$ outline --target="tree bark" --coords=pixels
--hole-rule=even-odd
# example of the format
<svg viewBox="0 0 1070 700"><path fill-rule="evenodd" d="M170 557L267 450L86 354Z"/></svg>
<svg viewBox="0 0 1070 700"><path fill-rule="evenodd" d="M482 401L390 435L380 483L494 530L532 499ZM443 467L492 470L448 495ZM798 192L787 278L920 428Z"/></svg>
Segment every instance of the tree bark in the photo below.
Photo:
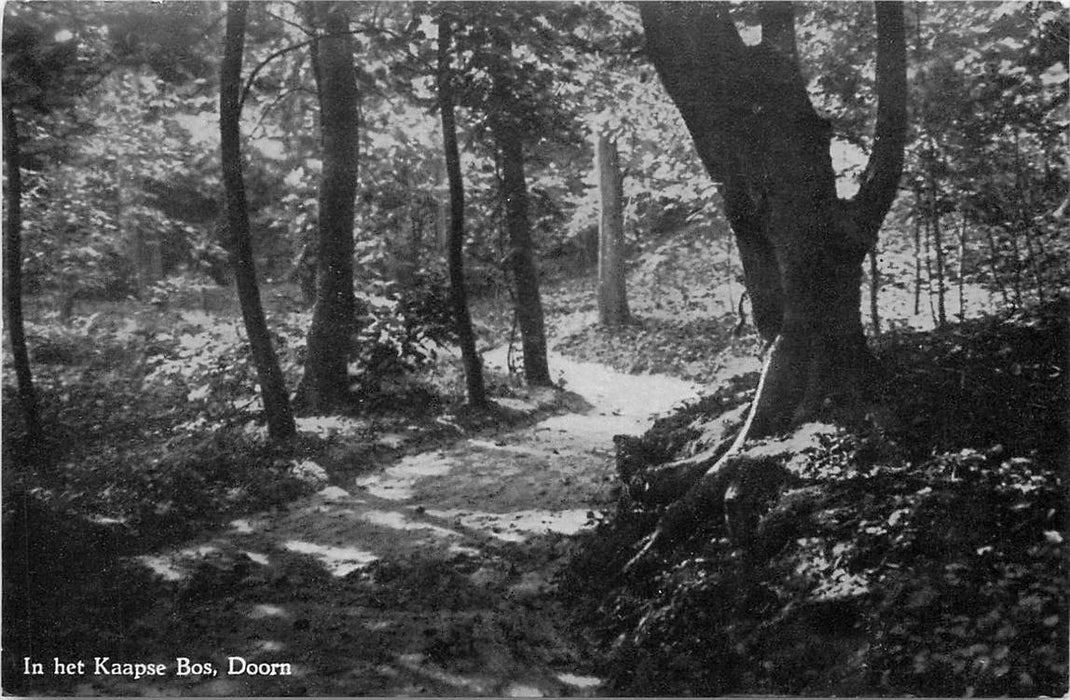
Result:
<svg viewBox="0 0 1070 700"><path fill-rule="evenodd" d="M879 337L881 334L879 311L879 301L878 301L880 285L878 257L878 253L876 245L869 250L870 306L870 314L874 335Z"/></svg>
<svg viewBox="0 0 1070 700"><path fill-rule="evenodd" d="M358 108L359 98L347 7L341 2L311 3L309 10L324 33L313 46L318 84L323 162L319 196L316 300L307 340L307 355L298 399L302 410L323 412L343 407L349 400L348 364L355 330L355 304L353 286L353 227L359 151L358 130Z"/></svg>
<svg viewBox="0 0 1070 700"><path fill-rule="evenodd" d="M723 4L645 3L640 6L650 56L668 92L680 110L708 172L721 185L729 220L737 237L758 331L771 345L747 429L754 436L779 431L818 412L826 403L855 403L863 396L875 366L863 336L860 305L861 264L894 197L902 168L902 153L906 127L905 48L901 5L878 2L878 113L874 150L855 199L845 203L837 199L829 149L831 127L813 111L789 40L790 4L765 9L762 44L745 47Z"/></svg>
<svg viewBox="0 0 1070 700"><path fill-rule="evenodd" d="M509 237L509 260L516 291L516 314L521 336L525 380L530 386L552 386L548 365L543 311L539 290L538 272L534 261L524 168L523 137L515 119L516 100L512 92L513 87L502 65L498 70L492 75L495 110L490 114L490 125L500 157L501 167L501 192L505 205L505 219ZM495 48L503 58L512 55L511 40L503 33L497 30L493 36Z"/></svg>
<svg viewBox="0 0 1070 700"><path fill-rule="evenodd" d="M929 150L929 158L927 164L930 201L929 206L930 218L932 226L932 240L935 256L937 291L937 305L936 322L938 327L946 326L946 303L945 254L943 240L943 232L941 226L941 210L939 198L939 184L936 178L935 172L937 152L935 143L930 139Z"/></svg>
<svg viewBox="0 0 1070 700"><path fill-rule="evenodd" d="M916 316L920 314L920 304L922 283L921 274L921 230L923 213L921 207L921 196L919 187L915 187L914 192L913 210L914 230L914 248L913 252L914 264L914 297L913 314Z"/></svg>
<svg viewBox="0 0 1070 700"><path fill-rule="evenodd" d="M12 106L6 103L3 108L3 134L4 157L7 168L6 203L7 208L5 226L3 256L3 291L5 311L19 398L23 411L27 440L32 446L42 435L37 394L33 382L26 340L22 302L22 263L21 240L22 217L21 208L22 185L21 170L21 146L18 133L18 120Z"/></svg>
<svg viewBox="0 0 1070 700"><path fill-rule="evenodd" d="M443 10L438 17L437 84L449 193L449 223L447 256L450 282L450 297L465 374L468 402L472 407L484 408L487 404L481 357L477 349L468 305L463 264L463 251L465 232L465 199L456 129L449 49L452 37L452 28L449 16Z"/></svg>
<svg viewBox="0 0 1070 700"><path fill-rule="evenodd" d="M248 2L232 2L227 7L225 50L220 75L220 124L222 171L226 196L228 230L232 246L236 285L245 327L257 372L270 438L278 443L287 440L297 433L284 379L273 347L259 293L244 184L240 147L241 77L246 17Z"/></svg>
<svg viewBox="0 0 1070 700"><path fill-rule="evenodd" d="M957 285L959 308L958 317L960 322L964 321L966 317L966 306L964 288L965 259L967 248L967 240L966 217L964 212L960 210L959 245L958 256Z"/></svg>
<svg viewBox="0 0 1070 700"><path fill-rule="evenodd" d="M600 209L598 279L598 305L600 322L608 326L618 326L627 322L629 317L626 290L623 213L623 183L616 143L608 134L600 133L595 136L596 169L598 173Z"/></svg>
<svg viewBox="0 0 1070 700"><path fill-rule="evenodd" d="M763 41L755 47L745 46L732 21L726 3L640 3L648 54L693 137L697 151L711 177L719 183L727 215L737 238L756 326L770 347L746 421L729 446L664 513L656 528L626 570L710 515L732 512L751 469L736 458L748 438L779 432L833 405L858 410L878 368L865 343L861 318L861 265L896 194L902 168L906 126L905 37L900 3L877 2L877 88L879 101L874 147L857 195L847 202L837 199L830 155L831 126L814 111L789 41L791 5L781 4L763 10Z"/></svg>

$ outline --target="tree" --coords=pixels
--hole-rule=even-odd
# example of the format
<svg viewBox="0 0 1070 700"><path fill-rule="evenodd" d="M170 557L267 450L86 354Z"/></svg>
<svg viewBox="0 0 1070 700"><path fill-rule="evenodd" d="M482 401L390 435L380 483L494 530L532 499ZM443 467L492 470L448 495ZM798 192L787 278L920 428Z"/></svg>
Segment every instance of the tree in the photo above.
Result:
<svg viewBox="0 0 1070 700"><path fill-rule="evenodd" d="M341 2L309 3L307 12L323 32L311 47L319 97L323 160L319 197L316 298L307 339L307 353L299 397L302 408L313 411L326 411L345 405L349 394L348 362L355 328L355 306L353 284L353 226L359 150L358 131L359 103L353 47L346 4Z"/></svg>
<svg viewBox="0 0 1070 700"><path fill-rule="evenodd" d="M36 6L16 5L5 8L3 32L3 152L7 173L5 193L6 216L3 243L3 282L4 312L10 338L19 396L23 408L27 437L31 444L42 436L37 392L34 387L26 340L22 303L23 252L22 247L23 147L20 121L35 126L49 119L60 119L74 97L84 92L97 78L98 65L88 51L81 51L75 35L49 14L49 9Z"/></svg>
<svg viewBox="0 0 1070 700"><path fill-rule="evenodd" d="M27 437L31 444L40 437L41 431L37 395L34 387L26 340L22 304L21 200L22 196L21 159L17 120L13 106L5 101L3 108L3 143L4 159L7 167L6 212L3 258L4 281L3 285L5 318L7 322L20 401L22 405Z"/></svg>
<svg viewBox="0 0 1070 700"><path fill-rule="evenodd" d="M296 429L283 376L274 350L259 294L245 191L240 146L240 123L242 107L241 79L247 2L230 2L227 7L225 50L220 72L220 135L223 176L226 193L228 231L233 253L233 263L240 305L259 381L269 435L272 440L281 442L295 436Z"/></svg>
<svg viewBox="0 0 1070 700"><path fill-rule="evenodd" d="M484 407L487 402L482 369L482 361L477 350L468 306L463 265L463 249L465 230L464 189L457 141L449 50L452 36L451 18L443 8L438 19L437 58L437 78L438 96L450 198L450 223L448 237L448 261L450 284L450 298L465 372L468 403L475 407Z"/></svg>
<svg viewBox="0 0 1070 700"><path fill-rule="evenodd" d="M860 307L861 265L896 194L901 171L906 130L905 42L901 4L877 3L878 58L877 67L879 103L874 148L858 193L849 201L838 200L829 151L831 128L815 111L806 92L795 47L794 11L790 3L761 4L762 42L746 47L724 4L642 4L641 11L649 55L665 87L682 115L711 178L720 182L728 217L738 241L757 328L770 347L743 437L775 432L816 414L828 400L843 405L858 405L877 369L863 336Z"/></svg>
<svg viewBox="0 0 1070 700"><path fill-rule="evenodd" d="M539 289L538 272L535 264L528 208L528 195L524 169L524 133L520 126L521 102L517 99L515 82L521 78L508 62L514 48L504 27L491 27L492 46L498 59L490 61L493 108L488 117L498 155L501 172L501 193L505 210L505 223L509 238L508 262L514 279L516 312L522 342L525 380L531 385L552 385L548 366L544 316Z"/></svg>
<svg viewBox="0 0 1070 700"><path fill-rule="evenodd" d="M608 133L601 131L595 135L595 157L598 174L600 210L598 274L598 305L600 323L611 326L623 325L628 319L629 315L626 295L624 255L623 182L616 142Z"/></svg>
<svg viewBox="0 0 1070 700"><path fill-rule="evenodd" d="M866 344L861 318L861 266L895 197L901 173L906 132L906 61L902 6L898 3L877 3L877 118L873 150L857 193L849 202L838 199L830 154L831 125L815 112L801 75L794 35L794 9L790 3L772 2L760 4L761 43L745 46L725 4L647 3L640 6L649 56L674 103L678 106L709 176L720 183L727 215L738 243L755 324L769 348L748 417L725 453L712 465L687 465L670 478L683 483L684 496L672 504L629 567L655 548L694 526L722 498L726 514L747 501L734 469L726 468L748 438L775 433L815 415L830 405L857 412L879 369Z"/></svg>

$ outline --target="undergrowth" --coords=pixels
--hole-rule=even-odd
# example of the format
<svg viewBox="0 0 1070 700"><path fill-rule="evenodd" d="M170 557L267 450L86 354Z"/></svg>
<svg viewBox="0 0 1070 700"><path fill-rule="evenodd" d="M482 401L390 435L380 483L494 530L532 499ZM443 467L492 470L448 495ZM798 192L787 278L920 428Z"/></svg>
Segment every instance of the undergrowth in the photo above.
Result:
<svg viewBox="0 0 1070 700"><path fill-rule="evenodd" d="M889 378L881 400L897 408L898 419L830 436L793 463L796 475L764 513L753 536L743 544L729 541L719 523L711 523L649 565L622 574L622 567L657 522L660 512L629 501L587 536L562 581L562 590L601 655L599 666L612 694L717 695L734 693L928 695L1064 695L1067 690L1068 591L1067 502L1063 472L1067 457L1067 305L1056 304L1011 316L984 318L932 333L888 333L877 346ZM693 419L718 415L735 402L733 391L724 391L657 423L646 436L629 444L621 471L643 471L673 458L674 452L694 436Z"/></svg>

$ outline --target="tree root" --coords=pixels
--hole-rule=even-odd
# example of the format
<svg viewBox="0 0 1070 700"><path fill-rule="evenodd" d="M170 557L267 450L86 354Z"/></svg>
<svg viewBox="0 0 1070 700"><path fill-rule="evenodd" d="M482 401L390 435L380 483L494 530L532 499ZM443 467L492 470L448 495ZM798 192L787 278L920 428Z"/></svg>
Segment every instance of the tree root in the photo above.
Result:
<svg viewBox="0 0 1070 700"><path fill-rule="evenodd" d="M704 522L724 518L727 532L734 539L745 537L754 524L753 506L766 488L750 489L750 482L781 484L788 473L777 460L762 459L754 460L741 456L742 448L755 430L756 418L761 419L769 409L769 380L781 342L780 336L769 347L757 389L746 420L734 437L729 437L721 444L694 457L667 465L662 471L667 475L658 479L656 492L643 500L652 500L652 495L672 501L652 533L641 541L638 553L624 565L623 572L630 572L649 555L682 538ZM771 462L775 469L753 468ZM720 457L708 457L719 452Z"/></svg>

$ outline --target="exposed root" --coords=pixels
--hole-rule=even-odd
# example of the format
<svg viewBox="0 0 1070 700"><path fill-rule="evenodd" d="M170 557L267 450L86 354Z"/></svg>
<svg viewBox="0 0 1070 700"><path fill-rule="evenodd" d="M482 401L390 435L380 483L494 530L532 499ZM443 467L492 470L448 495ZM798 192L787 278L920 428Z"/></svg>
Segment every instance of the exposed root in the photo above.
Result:
<svg viewBox="0 0 1070 700"><path fill-rule="evenodd" d="M660 519L652 534L641 541L641 549L624 565L623 572L629 572L650 555L688 534L704 522L723 516L729 533L746 531L746 525L735 523L751 518L744 513L753 499L744 491L743 478L735 478L750 461L745 459L737 459L747 441L755 432L756 418L768 411L771 368L777 360L781 341L779 336L769 347L757 389L745 422L735 435L713 449L669 465L664 470L668 476L658 479L656 497L667 499L671 494L674 499ZM707 467L709 456L722 451L718 459ZM726 495L730 496L726 504Z"/></svg>

